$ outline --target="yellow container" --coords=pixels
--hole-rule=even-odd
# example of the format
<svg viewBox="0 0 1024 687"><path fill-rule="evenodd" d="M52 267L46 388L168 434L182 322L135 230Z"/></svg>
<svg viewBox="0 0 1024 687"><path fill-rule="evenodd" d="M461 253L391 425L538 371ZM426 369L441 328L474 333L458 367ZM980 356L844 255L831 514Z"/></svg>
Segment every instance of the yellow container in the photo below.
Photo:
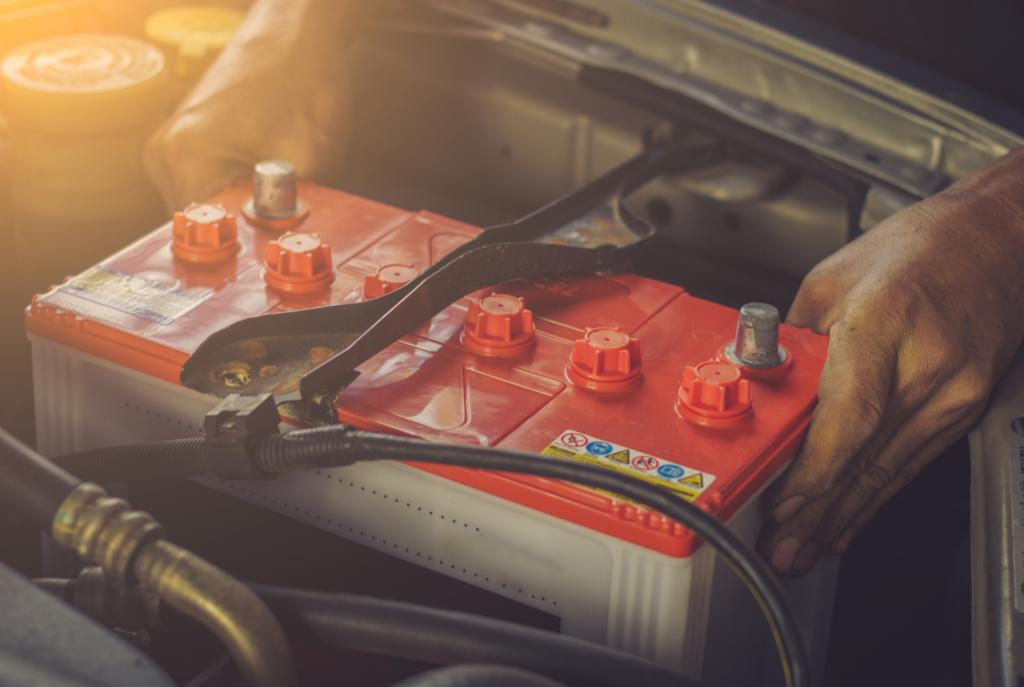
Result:
<svg viewBox="0 0 1024 687"><path fill-rule="evenodd" d="M145 34L148 39L164 49L172 66L173 73L180 78L194 81L232 39L245 18L245 13L233 8L214 6L189 5L170 8L155 12L148 17L145 24Z"/></svg>

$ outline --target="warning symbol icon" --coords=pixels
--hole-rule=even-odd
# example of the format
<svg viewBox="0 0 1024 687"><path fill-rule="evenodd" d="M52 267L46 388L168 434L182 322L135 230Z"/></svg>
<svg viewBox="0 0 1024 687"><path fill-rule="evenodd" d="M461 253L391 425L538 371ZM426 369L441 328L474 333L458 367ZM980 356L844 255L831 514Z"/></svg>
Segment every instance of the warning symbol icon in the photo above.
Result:
<svg viewBox="0 0 1024 687"><path fill-rule="evenodd" d="M628 449L622 449L606 456L604 458L626 465L628 465L630 461L630 453Z"/></svg>
<svg viewBox="0 0 1024 687"><path fill-rule="evenodd" d="M658 467L660 463L659 463L658 459L651 456L641 455L636 455L632 461L632 465L636 468L643 471L649 471Z"/></svg>
<svg viewBox="0 0 1024 687"><path fill-rule="evenodd" d="M704 487L703 473L699 472L695 472L678 480L682 484L701 489Z"/></svg>

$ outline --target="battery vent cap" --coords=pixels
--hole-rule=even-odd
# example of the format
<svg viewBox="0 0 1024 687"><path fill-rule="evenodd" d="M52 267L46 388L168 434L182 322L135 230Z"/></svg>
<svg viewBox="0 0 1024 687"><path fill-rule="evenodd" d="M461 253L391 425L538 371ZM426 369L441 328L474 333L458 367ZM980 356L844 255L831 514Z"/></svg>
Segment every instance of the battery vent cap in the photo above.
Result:
<svg viewBox="0 0 1024 687"><path fill-rule="evenodd" d="M677 410L682 417L697 424L709 427L728 427L737 423L753 410L750 380L744 379L740 368L728 362L713 360L685 367L678 395Z"/></svg>
<svg viewBox="0 0 1024 687"><path fill-rule="evenodd" d="M307 295L316 293L328 288L334 279L334 273L331 247L322 241L317 234L309 233L290 232L267 244L265 254L265 281L272 288L283 293L295 295Z"/></svg>
<svg viewBox="0 0 1024 687"><path fill-rule="evenodd" d="M613 327L589 328L582 338L574 343L570 356L570 361L566 371L569 378L576 385L594 392L612 394L628 391L639 382L641 371L641 350L639 340Z"/></svg>
<svg viewBox="0 0 1024 687"><path fill-rule="evenodd" d="M523 298L506 294L494 293L470 305L463 336L463 343L470 350L485 357L514 357L522 353L532 345L535 332L533 313L525 307Z"/></svg>
<svg viewBox="0 0 1024 687"><path fill-rule="evenodd" d="M234 215L226 211L223 206L215 204L193 203L184 210L174 214L172 225L172 252L175 257L183 261L199 265L213 266L230 260L237 252L239 248L236 219Z"/></svg>
<svg viewBox="0 0 1024 687"><path fill-rule="evenodd" d="M363 291L364 299L369 300L387 294L400 288L414 279L418 276L418 271L410 264L391 263L381 265L375 273L365 277Z"/></svg>

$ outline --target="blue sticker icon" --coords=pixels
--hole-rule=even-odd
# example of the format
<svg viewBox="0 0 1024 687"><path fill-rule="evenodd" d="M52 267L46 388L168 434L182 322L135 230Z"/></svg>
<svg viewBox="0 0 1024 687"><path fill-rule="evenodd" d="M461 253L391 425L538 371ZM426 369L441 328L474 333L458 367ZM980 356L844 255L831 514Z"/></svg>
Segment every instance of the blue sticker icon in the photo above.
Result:
<svg viewBox="0 0 1024 687"><path fill-rule="evenodd" d="M586 449L589 453L598 456L602 456L610 454L613 450L614 447L609 443L600 441L593 441L587 444Z"/></svg>
<svg viewBox="0 0 1024 687"><path fill-rule="evenodd" d="M675 479L684 475L685 471L682 467L676 465L666 464L659 467L657 471L660 476L667 479Z"/></svg>

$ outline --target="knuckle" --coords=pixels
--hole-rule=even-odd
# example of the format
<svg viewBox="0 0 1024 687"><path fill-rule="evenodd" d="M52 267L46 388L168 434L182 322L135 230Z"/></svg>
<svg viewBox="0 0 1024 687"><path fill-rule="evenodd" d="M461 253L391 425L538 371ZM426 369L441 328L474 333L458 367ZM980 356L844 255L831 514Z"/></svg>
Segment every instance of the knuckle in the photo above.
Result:
<svg viewBox="0 0 1024 687"><path fill-rule="evenodd" d="M810 504L794 515L790 521L786 523L787 534L793 534L806 536L810 536L818 527L824 518L826 513L823 507L814 504Z"/></svg>
<svg viewBox="0 0 1024 687"><path fill-rule="evenodd" d="M834 297L836 290L835 280L823 262L815 267L804 277L799 290L800 297L808 304L814 306L824 306L830 304Z"/></svg>
<svg viewBox="0 0 1024 687"><path fill-rule="evenodd" d="M880 493L890 488L897 483L898 477L895 470L885 464L873 464L860 472L852 482L850 488L854 495L859 497L865 502L875 497Z"/></svg>
<svg viewBox="0 0 1024 687"><path fill-rule="evenodd" d="M969 365L960 371L956 384L957 397L961 399L965 406L971 407L983 403L987 398L992 388L993 378L990 372L978 365Z"/></svg>
<svg viewBox="0 0 1024 687"><path fill-rule="evenodd" d="M944 389L940 398L935 401L933 414L935 422L938 426L947 426L960 422L963 418L976 417L985 405L993 386L993 380L990 375L974 366L968 366L959 370Z"/></svg>
<svg viewBox="0 0 1024 687"><path fill-rule="evenodd" d="M881 423L884 412L883 404L870 390L863 387L851 389L844 400L845 409L851 420L858 422L865 427L873 429L878 427Z"/></svg>

